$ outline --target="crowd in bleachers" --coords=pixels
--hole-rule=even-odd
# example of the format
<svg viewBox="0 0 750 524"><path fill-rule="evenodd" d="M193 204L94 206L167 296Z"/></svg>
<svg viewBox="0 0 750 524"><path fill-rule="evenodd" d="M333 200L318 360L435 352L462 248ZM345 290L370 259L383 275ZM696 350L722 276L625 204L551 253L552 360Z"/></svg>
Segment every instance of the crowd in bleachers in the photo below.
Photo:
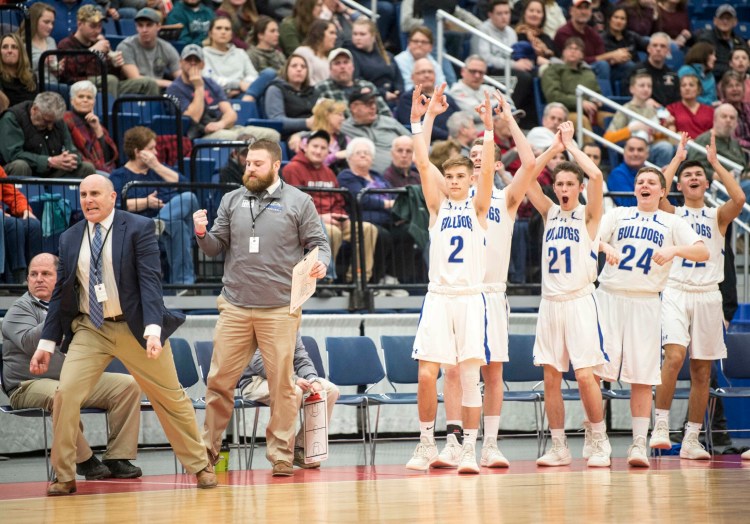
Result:
<svg viewBox="0 0 750 524"><path fill-rule="evenodd" d="M506 64L513 74L513 112L537 154L547 148L560 122L576 118L576 86L580 84L624 104L624 108L706 144L714 128L719 153L742 166L743 188L750 193L750 181L744 180L750 151L750 30L742 20L747 6L667 0L545 0L379 1L377 22L337 0L180 0L54 0L29 3L25 22L22 11L0 10L0 137L0 177L79 178L95 171L113 176L118 194L129 181L142 183L121 199L128 210L151 216L163 241L165 282L188 288L196 282L189 218L194 208L216 206L217 193L186 187L189 182L242 183L243 144L262 137L281 142L288 182L319 190L345 188L351 195L316 193L315 202L338 259L332 262L326 283L350 282L356 278L349 261L361 266L367 282L391 287L386 294L401 295L400 284L426 284L426 259L414 218L405 213L415 195L402 189L420 182L411 162L409 109L415 83L429 96L432 87L446 81L449 109L435 122L433 158L467 152L477 134L472 108L483 100L489 75L503 82ZM581 125L624 147L624 156L589 150L608 166L610 191L632 191L633 175L647 160L664 167L674 155L675 142L643 123L592 100L584 100ZM0 272L5 283L22 283L27 260L44 249L59 224L49 217L57 210L69 224L71 212L46 193L3 184L4 230ZM521 206L516 224L510 274L512 283L538 282L539 218L530 206ZM495 142L499 148L495 186L504 187L520 166L511 134L502 119L495 119ZM441 8L513 50L510 56L499 47L448 22L443 43L437 43L436 10ZM435 55L438 44L465 64L461 68ZM225 146L206 147L202 139L232 142ZM548 166L539 181L549 186ZM364 244L360 260L357 234ZM618 196L618 206L632 203Z"/></svg>

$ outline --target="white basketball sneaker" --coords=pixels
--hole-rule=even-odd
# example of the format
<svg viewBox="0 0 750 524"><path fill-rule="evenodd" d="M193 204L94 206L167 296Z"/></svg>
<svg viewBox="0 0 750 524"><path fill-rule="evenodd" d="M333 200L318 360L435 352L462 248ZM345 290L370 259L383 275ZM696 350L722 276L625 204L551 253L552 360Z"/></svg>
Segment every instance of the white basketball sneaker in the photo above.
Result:
<svg viewBox="0 0 750 524"><path fill-rule="evenodd" d="M446 444L431 465L432 468L455 468L458 466L461 455L462 447L454 434L447 435Z"/></svg>
<svg viewBox="0 0 750 524"><path fill-rule="evenodd" d="M553 447L541 457L537 459L536 464L539 466L548 466L552 467L557 466L563 466L570 465L572 461L572 456L567 446L567 440L565 437L559 438L552 437Z"/></svg>
<svg viewBox="0 0 750 524"><path fill-rule="evenodd" d="M643 467L649 467L649 461L646 443L646 436L639 436L634 438L633 444L628 448L628 464L632 466Z"/></svg>
<svg viewBox="0 0 750 524"><path fill-rule="evenodd" d="M750 450L748 450L743 453L742 452L741 458L744 460L750 460Z"/></svg>
<svg viewBox="0 0 750 524"><path fill-rule="evenodd" d="M655 449L672 449L672 444L669 437L669 428L667 420L657 420L652 431L650 442L650 448Z"/></svg>
<svg viewBox="0 0 750 524"><path fill-rule="evenodd" d="M611 464L610 458L611 454L611 446L608 437L605 433L592 433L591 453L587 461L587 467L609 467Z"/></svg>
<svg viewBox="0 0 750 524"><path fill-rule="evenodd" d="M497 468L505 468L509 467L509 462L499 449L495 442L483 442L480 464L482 467Z"/></svg>
<svg viewBox="0 0 750 524"><path fill-rule="evenodd" d="M422 471L427 471L438 455L437 447L434 442L424 437L421 437L420 442L417 446L412 457L406 465L407 469Z"/></svg>
<svg viewBox="0 0 750 524"><path fill-rule="evenodd" d="M698 440L698 433L694 432L686 433L681 445L680 454L680 458L694 460L710 460L711 456L710 454Z"/></svg>
<svg viewBox="0 0 750 524"><path fill-rule="evenodd" d="M584 442L582 452L582 458L587 459L592 455L592 432L593 434L591 423L587 421L583 421L584 433Z"/></svg>
<svg viewBox="0 0 750 524"><path fill-rule="evenodd" d="M478 474L480 470L476 460L475 448L473 444L466 443L462 446L460 460L458 466L458 474Z"/></svg>

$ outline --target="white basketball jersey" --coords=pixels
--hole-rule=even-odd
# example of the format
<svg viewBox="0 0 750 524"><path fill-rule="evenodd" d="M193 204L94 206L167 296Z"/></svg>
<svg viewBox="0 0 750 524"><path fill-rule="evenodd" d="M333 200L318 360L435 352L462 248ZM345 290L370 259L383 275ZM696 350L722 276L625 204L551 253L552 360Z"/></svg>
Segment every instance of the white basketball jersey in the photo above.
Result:
<svg viewBox="0 0 750 524"><path fill-rule="evenodd" d="M672 214L661 211L651 212L643 212L634 207L619 207L604 214L600 228L601 240L613 246L618 253L620 261L617 265L606 264L599 277L600 283L610 289L640 293L658 293L664 289L672 264L659 265L652 261L651 256L658 250L676 245L692 245L701 239L685 221Z"/></svg>
<svg viewBox="0 0 750 524"><path fill-rule="evenodd" d="M478 286L483 282L486 264L486 233L477 218L472 201L469 197L466 201L454 201L447 199L442 202L435 222L430 229L430 254L429 275L430 283L443 286L460 287Z"/></svg>
<svg viewBox="0 0 750 524"><path fill-rule="evenodd" d="M484 282L490 284L507 282L512 237L515 219L510 216L507 207L506 188L501 189L493 188L491 203L487 216L487 264Z"/></svg>
<svg viewBox="0 0 750 524"><path fill-rule="evenodd" d="M699 236L709 250L710 255L708 261L698 263L686 260L680 257L675 257L669 276L668 285L674 284L686 284L692 286L716 286L724 280L724 258L725 236L721 234L718 223L717 208L704 207L696 209L682 206L675 208L675 216L679 217L688 223Z"/></svg>
<svg viewBox="0 0 750 524"><path fill-rule="evenodd" d="M549 209L545 225L542 250L542 297L550 297L571 294L588 286L596 280L597 272L597 264L598 238L591 240L585 223L586 207L579 204L573 211L563 211L559 205L554 205Z"/></svg>

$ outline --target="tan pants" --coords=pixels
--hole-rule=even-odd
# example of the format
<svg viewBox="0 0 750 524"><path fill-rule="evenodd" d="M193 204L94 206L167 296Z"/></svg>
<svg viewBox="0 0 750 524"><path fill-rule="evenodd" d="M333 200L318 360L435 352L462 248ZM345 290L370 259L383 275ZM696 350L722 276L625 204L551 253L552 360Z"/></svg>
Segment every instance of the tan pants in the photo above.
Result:
<svg viewBox="0 0 750 524"><path fill-rule="evenodd" d="M128 328L127 323L105 321L100 330L94 327L87 315L81 315L73 321L72 328L74 335L63 366L53 405L53 419L54 437L51 459L59 481L66 482L75 479L76 442L79 431L80 409L111 360L116 357L126 366L142 390L151 402L175 454L189 473L197 473L208 465L206 451L201 440L192 403L179 383L170 346L166 343L159 359L147 359L145 351Z"/></svg>
<svg viewBox="0 0 750 524"><path fill-rule="evenodd" d="M268 405L270 400L268 381L257 375L242 389L242 397L248 400ZM330 422L334 406L339 397L340 393L338 387L329 381L322 378L317 379L326 395L327 407L327 419L330 427ZM300 428L295 439L295 448L304 448L304 440L303 427ZM304 392L299 386L295 384L295 389L298 411L302 406Z"/></svg>
<svg viewBox="0 0 750 524"><path fill-rule="evenodd" d="M233 412L235 391L239 378L252 357L256 348L260 349L268 379L271 415L266 431L267 447L266 456L272 464L281 460L292 464L295 424L298 408L293 379L293 359L297 332L301 317L300 308L293 314L289 314L289 306L274 308L244 308L232 305L223 296L219 296L217 303L220 315L215 330L213 355L207 381L206 404L206 414L203 438L211 459L215 462L218 457L223 433Z"/></svg>
<svg viewBox="0 0 750 524"><path fill-rule="evenodd" d="M104 459L124 459L131 460L136 458L139 434L141 390L131 375L112 373L104 373L95 384L89 396L83 400L81 408L97 408L107 410L109 436ZM53 379L36 379L22 382L10 397L11 405L14 409L31 408L41 408L52 412L55 393L58 387L58 381ZM83 434L83 425L79 422L77 434L75 438L76 463L81 463L89 459L93 453Z"/></svg>
<svg viewBox="0 0 750 524"><path fill-rule="evenodd" d="M367 222L363 222L363 240L366 277L368 283L372 273L374 261L374 252L378 234L377 228L374 224ZM331 225L332 224L324 224L330 243L332 254L331 260L335 261L343 240L351 242L352 227L342 228ZM360 268L359 259L359 250L357 242L353 242L353 251L355 260L357 260L356 267ZM347 280L351 280L350 270L347 273Z"/></svg>

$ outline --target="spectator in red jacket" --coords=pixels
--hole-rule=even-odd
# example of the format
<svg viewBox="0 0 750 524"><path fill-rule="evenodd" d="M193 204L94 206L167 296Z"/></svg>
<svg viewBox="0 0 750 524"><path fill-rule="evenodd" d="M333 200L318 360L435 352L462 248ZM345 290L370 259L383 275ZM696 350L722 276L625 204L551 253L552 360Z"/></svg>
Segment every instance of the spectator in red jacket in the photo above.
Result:
<svg viewBox="0 0 750 524"><path fill-rule="evenodd" d="M299 187L334 189L339 187L336 176L332 170L324 164L331 138L327 131L318 130L309 135L306 143L302 144L300 150L283 169L283 177L286 182ZM351 242L355 230L346 210L344 196L340 193L313 190L310 194L328 237L332 252L331 261L326 278L331 282L336 278L335 267L335 260L343 241ZM366 276L368 282L372 274L375 244L377 239L377 228L369 222L363 222L364 251ZM360 250L352 249L356 256ZM347 275L347 280L351 281L351 275Z"/></svg>

